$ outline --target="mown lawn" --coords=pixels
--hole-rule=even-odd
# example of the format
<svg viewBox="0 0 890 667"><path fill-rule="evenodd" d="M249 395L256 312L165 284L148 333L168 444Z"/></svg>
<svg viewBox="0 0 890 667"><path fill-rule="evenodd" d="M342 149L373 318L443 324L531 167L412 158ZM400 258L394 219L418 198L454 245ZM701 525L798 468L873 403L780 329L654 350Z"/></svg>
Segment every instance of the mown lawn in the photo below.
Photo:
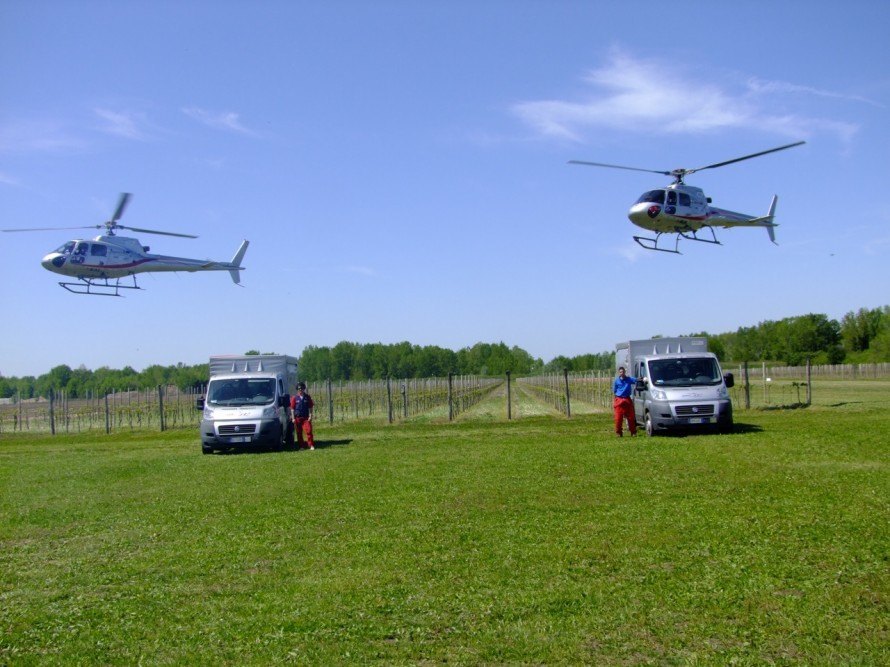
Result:
<svg viewBox="0 0 890 667"><path fill-rule="evenodd" d="M497 418L496 408L479 407L482 418L386 425L363 423L318 428L317 451L201 456L197 434L190 431L107 435L0 436L0 663L43 664L496 663L681 664L888 664L888 457L890 400L846 401L805 409L740 412L732 435L622 439L612 437L609 416Z"/></svg>

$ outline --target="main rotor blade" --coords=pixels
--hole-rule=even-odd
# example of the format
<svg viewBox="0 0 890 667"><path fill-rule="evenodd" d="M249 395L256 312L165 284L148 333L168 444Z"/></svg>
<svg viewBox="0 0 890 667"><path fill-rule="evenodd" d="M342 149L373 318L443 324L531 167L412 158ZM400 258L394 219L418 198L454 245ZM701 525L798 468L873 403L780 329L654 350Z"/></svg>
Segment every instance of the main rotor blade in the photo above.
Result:
<svg viewBox="0 0 890 667"><path fill-rule="evenodd" d="M155 230L117 225L117 229L125 229L136 232L171 236L187 238L198 238L198 236L187 234L168 232Z"/></svg>
<svg viewBox="0 0 890 667"><path fill-rule="evenodd" d="M714 168L727 165L760 156L798 146L807 143L804 141L801 141L767 150L722 162L709 165L697 168L689 169L685 170L685 173L690 174L701 170Z"/></svg>
<svg viewBox="0 0 890 667"><path fill-rule="evenodd" d="M654 170L609 164L575 160L571 160L567 163L573 164L621 169L660 174L669 176L673 174L671 171Z"/></svg>
<svg viewBox="0 0 890 667"><path fill-rule="evenodd" d="M73 230L76 229L91 229L103 227L105 225L92 225L88 226L57 227L43 228L33 228L11 229L2 229L1 232L18 232L41 231Z"/></svg>
<svg viewBox="0 0 890 667"><path fill-rule="evenodd" d="M113 216L109 222L116 223L121 217L128 202L131 197L131 193L122 193L116 210Z"/></svg>

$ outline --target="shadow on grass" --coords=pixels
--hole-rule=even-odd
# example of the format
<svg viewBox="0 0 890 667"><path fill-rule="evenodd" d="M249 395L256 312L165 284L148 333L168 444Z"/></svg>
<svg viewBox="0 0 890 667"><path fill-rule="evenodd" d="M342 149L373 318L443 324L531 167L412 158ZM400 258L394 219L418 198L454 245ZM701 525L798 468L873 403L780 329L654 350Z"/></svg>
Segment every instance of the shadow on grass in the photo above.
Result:
<svg viewBox="0 0 890 667"><path fill-rule="evenodd" d="M217 450L212 453L219 455L254 455L280 453L286 453L290 454L308 451L308 448L299 449L295 444L292 448L280 449L276 447L253 445L255 446L243 446L226 449ZM345 446L352 443L352 439L342 439L338 440L315 440L315 449L323 449L335 446Z"/></svg>
<svg viewBox="0 0 890 667"><path fill-rule="evenodd" d="M757 410L764 411L780 411L789 410L804 409L810 407L807 403L798 402L797 403L783 404L758 407Z"/></svg>
<svg viewBox="0 0 890 667"><path fill-rule="evenodd" d="M726 435L758 433L763 432L763 428L758 425L735 422L732 428L726 431L720 431L713 428L705 430L695 428L679 429L667 431L659 431L656 437L665 439L693 437L703 435L709 435L722 434Z"/></svg>
<svg viewBox="0 0 890 667"><path fill-rule="evenodd" d="M728 434L738 434L761 433L764 429L760 425L740 423L736 422L733 428Z"/></svg>
<svg viewBox="0 0 890 667"><path fill-rule="evenodd" d="M316 449L323 449L336 446L344 446L348 445L352 443L352 439L326 440L320 440L316 439L314 445ZM299 451L295 445L292 451Z"/></svg>

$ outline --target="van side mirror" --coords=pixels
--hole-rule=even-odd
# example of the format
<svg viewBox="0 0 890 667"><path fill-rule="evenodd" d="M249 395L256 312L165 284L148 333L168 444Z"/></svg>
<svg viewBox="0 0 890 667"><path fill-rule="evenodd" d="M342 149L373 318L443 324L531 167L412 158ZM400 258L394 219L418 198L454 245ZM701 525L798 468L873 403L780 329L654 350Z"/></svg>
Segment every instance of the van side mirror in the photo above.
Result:
<svg viewBox="0 0 890 667"><path fill-rule="evenodd" d="M285 394L279 397L278 402L278 407L286 408L290 406L290 394Z"/></svg>
<svg viewBox="0 0 890 667"><path fill-rule="evenodd" d="M732 388L734 385L734 377L732 373L724 373L724 381L726 385L727 388Z"/></svg>
<svg viewBox="0 0 890 667"><path fill-rule="evenodd" d="M198 411L199 410L203 411L205 406L205 396L201 396L197 398L196 399L195 403L195 407Z"/></svg>

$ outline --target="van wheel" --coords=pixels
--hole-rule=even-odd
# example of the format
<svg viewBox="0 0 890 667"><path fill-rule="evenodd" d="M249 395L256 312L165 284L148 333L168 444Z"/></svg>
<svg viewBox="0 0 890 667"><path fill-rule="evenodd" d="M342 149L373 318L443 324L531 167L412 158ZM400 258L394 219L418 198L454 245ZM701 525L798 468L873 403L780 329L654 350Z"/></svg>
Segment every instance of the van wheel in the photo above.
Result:
<svg viewBox="0 0 890 667"><path fill-rule="evenodd" d="M209 446L202 445L202 453L206 455L212 454L214 450L213 449L212 447L207 447Z"/></svg>
<svg viewBox="0 0 890 667"><path fill-rule="evenodd" d="M654 425L652 421L651 414L647 411L645 414L645 432L648 437L654 437L655 433Z"/></svg>

